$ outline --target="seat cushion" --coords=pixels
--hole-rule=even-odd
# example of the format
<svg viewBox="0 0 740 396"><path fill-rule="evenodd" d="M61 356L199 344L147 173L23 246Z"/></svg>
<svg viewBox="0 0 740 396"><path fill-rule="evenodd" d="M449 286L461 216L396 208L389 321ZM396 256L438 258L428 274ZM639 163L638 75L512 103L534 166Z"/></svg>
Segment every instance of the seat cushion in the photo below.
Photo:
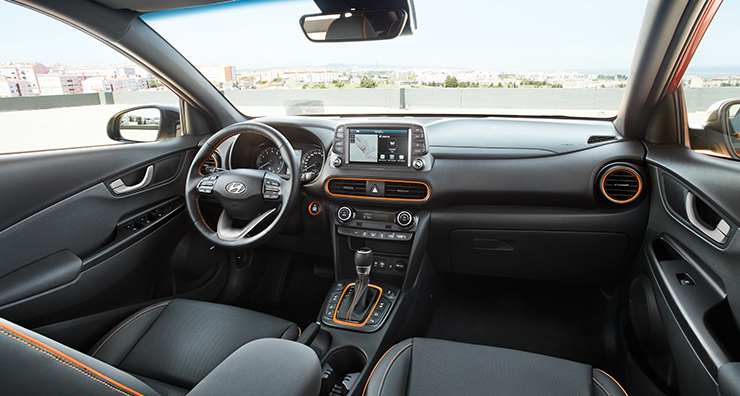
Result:
<svg viewBox="0 0 740 396"><path fill-rule="evenodd" d="M299 334L299 328L291 322L264 314L236 307L190 300L176 299L149 306L132 315L104 336L89 352L92 356L132 374L161 392L175 394L177 388L187 390L191 389L228 356L244 344L260 338L281 338L295 340Z"/></svg>
<svg viewBox="0 0 740 396"><path fill-rule="evenodd" d="M372 372L365 387L364 395L371 396L423 395L427 396L459 394L470 395L487 395L498 394L510 396L548 395L589 396L626 396L624 390L607 374L588 365L542 355L508 349L432 339L416 338L400 342L385 353Z"/></svg>

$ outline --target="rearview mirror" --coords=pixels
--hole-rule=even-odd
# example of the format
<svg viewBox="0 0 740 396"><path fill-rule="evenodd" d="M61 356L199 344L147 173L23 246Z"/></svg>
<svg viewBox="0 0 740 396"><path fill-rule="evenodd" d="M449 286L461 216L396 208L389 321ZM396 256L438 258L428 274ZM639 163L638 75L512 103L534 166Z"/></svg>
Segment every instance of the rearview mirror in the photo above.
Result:
<svg viewBox="0 0 740 396"><path fill-rule="evenodd" d="M177 136L179 128L179 109L172 106L163 106L151 105L131 108L118 113L112 117L108 123L107 131L108 135L112 140L129 143L134 142L149 142L161 140Z"/></svg>
<svg viewBox="0 0 740 396"><path fill-rule="evenodd" d="M705 115L703 125L705 130L709 130L719 132L723 135L729 156L740 160L740 99L730 99L717 102L710 106Z"/></svg>
<svg viewBox="0 0 740 396"><path fill-rule="evenodd" d="M354 11L341 13L304 15L300 20L300 24L306 37L310 40L316 42L339 42L394 39L403 32L408 20L408 13L402 9L390 9L388 10L376 10Z"/></svg>

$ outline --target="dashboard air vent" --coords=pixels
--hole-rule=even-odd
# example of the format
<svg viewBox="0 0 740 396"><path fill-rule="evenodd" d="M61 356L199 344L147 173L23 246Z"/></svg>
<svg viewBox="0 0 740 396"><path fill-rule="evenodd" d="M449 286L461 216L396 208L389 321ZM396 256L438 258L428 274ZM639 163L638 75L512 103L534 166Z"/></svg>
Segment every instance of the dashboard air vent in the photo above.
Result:
<svg viewBox="0 0 740 396"><path fill-rule="evenodd" d="M593 144L616 140L617 138L613 136L592 136L588 138L587 144Z"/></svg>
<svg viewBox="0 0 740 396"><path fill-rule="evenodd" d="M428 187L424 184L419 183L397 182L386 182L385 187L385 198L396 198L405 199L422 200L426 198L428 194Z"/></svg>
<svg viewBox="0 0 740 396"><path fill-rule="evenodd" d="M613 166L603 173L600 183L602 193L609 201L620 204L624 204L632 202L639 197L643 186L642 180L638 172L629 167L623 166Z"/></svg>
<svg viewBox="0 0 740 396"><path fill-rule="evenodd" d="M366 196L366 180L350 179L331 179L328 184L328 191L333 194L341 195L362 196Z"/></svg>
<svg viewBox="0 0 740 396"><path fill-rule="evenodd" d="M220 159L219 154L214 153L204 162L200 172L204 175L212 173L219 167Z"/></svg>

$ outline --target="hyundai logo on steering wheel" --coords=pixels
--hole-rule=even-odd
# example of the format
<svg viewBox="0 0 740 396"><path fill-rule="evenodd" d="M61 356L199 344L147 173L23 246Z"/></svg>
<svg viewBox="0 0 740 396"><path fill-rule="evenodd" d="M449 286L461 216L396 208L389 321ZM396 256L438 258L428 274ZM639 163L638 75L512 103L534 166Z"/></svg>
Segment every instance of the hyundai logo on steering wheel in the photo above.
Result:
<svg viewBox="0 0 740 396"><path fill-rule="evenodd" d="M227 184L225 188L227 192L236 195L242 194L246 192L246 187L243 183L239 182L232 182L228 184Z"/></svg>

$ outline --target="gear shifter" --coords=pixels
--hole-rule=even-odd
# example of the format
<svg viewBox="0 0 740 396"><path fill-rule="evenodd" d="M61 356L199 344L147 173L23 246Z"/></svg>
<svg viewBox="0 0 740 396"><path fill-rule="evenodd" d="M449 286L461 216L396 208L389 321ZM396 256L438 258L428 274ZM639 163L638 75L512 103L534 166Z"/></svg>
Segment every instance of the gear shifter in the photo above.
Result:
<svg viewBox="0 0 740 396"><path fill-rule="evenodd" d="M370 275L373 259L373 253L371 249L367 248L361 248L356 251L354 258L357 276L355 283L345 294L338 307L336 317L339 319L357 323L363 323L370 313L375 301L379 296L379 291L375 288L370 286Z"/></svg>
<svg viewBox="0 0 740 396"><path fill-rule="evenodd" d="M361 312L363 310L367 307L368 303L367 299L368 295L367 291L369 283L371 267L373 260L373 253L371 249L365 247L357 250L354 255L354 259L357 277L356 276L354 299L350 309L352 311L357 310Z"/></svg>

